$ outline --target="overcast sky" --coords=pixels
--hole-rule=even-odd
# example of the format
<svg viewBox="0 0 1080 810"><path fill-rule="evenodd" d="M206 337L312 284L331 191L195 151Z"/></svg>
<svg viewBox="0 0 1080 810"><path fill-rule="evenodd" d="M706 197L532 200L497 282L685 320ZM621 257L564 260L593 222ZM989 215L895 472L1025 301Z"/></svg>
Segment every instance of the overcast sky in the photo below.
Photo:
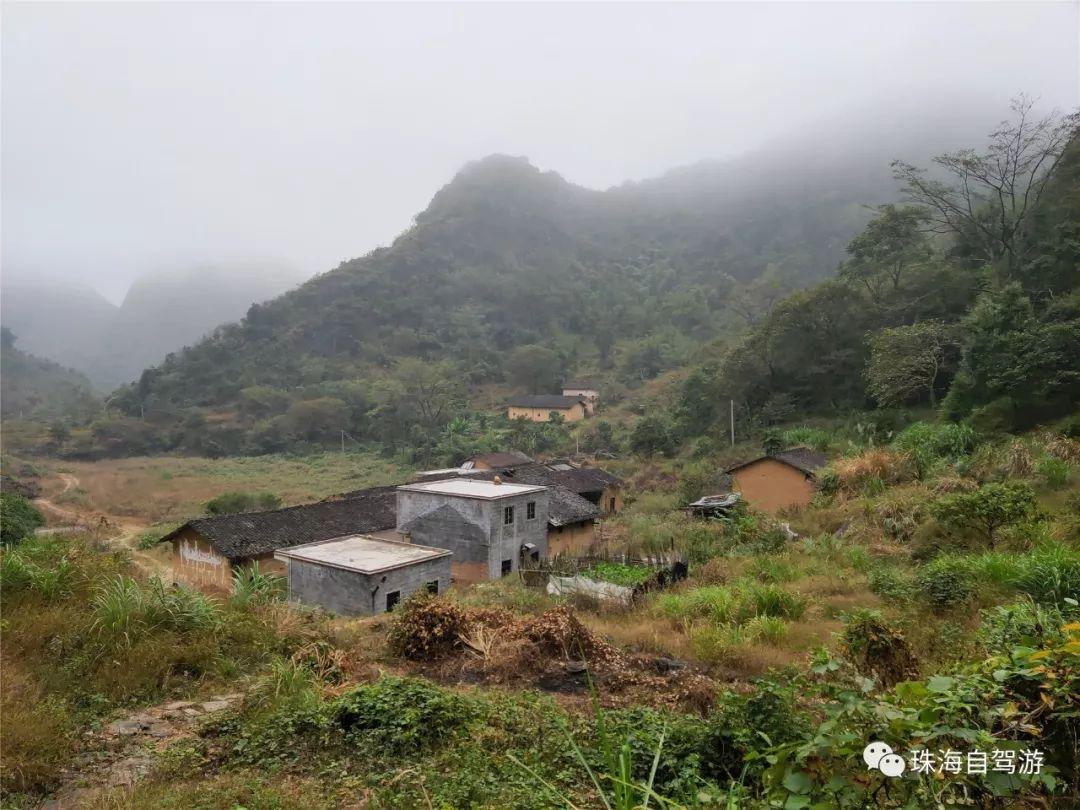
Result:
<svg viewBox="0 0 1080 810"><path fill-rule="evenodd" d="M521 154L581 185L603 187L655 175L680 164L741 154L773 140L826 126L857 130L866 121L924 109L938 117L971 104L995 111L984 130L1005 114L1009 97L1021 90L1040 96L1045 106L1078 106L1080 21L1077 2L966 3L499 4L7 4L2 6L2 257L5 276L81 279L118 301L134 276L195 262L258 258L283 260L312 275L394 239L464 162L494 152Z"/></svg>

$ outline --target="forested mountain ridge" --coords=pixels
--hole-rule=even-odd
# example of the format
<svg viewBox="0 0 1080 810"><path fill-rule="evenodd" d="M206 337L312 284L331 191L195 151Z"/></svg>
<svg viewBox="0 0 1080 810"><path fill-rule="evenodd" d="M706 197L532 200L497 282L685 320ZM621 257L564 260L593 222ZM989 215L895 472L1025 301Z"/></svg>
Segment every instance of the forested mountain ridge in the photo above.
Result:
<svg viewBox="0 0 1080 810"><path fill-rule="evenodd" d="M288 401L331 398L343 400L350 411L345 427L363 433L363 420L380 402L374 382L401 379L396 369L402 360L460 363L467 383L518 379L511 356L516 348L535 347L547 384L557 384L560 374L584 367L611 369L639 379L682 364L702 342L739 331L747 320L761 316L784 292L821 279L835 267L846 243L870 215L862 204L887 194L886 171L868 174L861 168L834 193L813 190L818 203L810 207L792 198L790 167L774 166L774 178L743 199L731 186L731 168L709 163L645 182L599 192L574 185L552 172L541 172L523 158L495 155L465 166L391 246L345 263L277 299L251 307L243 321L220 328L213 336L169 358L114 400L129 413L159 415L189 408L229 408L243 404L245 389L256 388L279 404L254 407L263 417L279 414Z"/></svg>
<svg viewBox="0 0 1080 810"><path fill-rule="evenodd" d="M845 173L826 163L798 175L791 160L728 165L705 164L604 191L581 188L520 158L495 155L465 166L392 245L348 262L269 302L252 306L244 319L173 355L109 397L113 416L97 421L75 453L142 453L166 450L212 454L261 453L338 443L344 435L388 449L406 449L418 461L454 460L470 448L512 441L529 450L564 448L569 437L490 421L507 391L552 392L568 374L602 374L609 404L670 369L684 389L616 436L611 425L589 425L581 439L596 449L667 450L720 428L719 406L733 401L741 432L761 430L793 416L941 401L954 419L990 406L995 426L1009 427L1056 414L1078 393L1069 358L1079 353L1075 315L1078 140L1075 116L1032 119L1030 101L1021 98L983 151L964 149L935 157L930 173L901 161L874 171L855 160ZM1007 375L996 375L983 357L1015 360ZM1006 346L990 345L995 330L1012 334Z"/></svg>

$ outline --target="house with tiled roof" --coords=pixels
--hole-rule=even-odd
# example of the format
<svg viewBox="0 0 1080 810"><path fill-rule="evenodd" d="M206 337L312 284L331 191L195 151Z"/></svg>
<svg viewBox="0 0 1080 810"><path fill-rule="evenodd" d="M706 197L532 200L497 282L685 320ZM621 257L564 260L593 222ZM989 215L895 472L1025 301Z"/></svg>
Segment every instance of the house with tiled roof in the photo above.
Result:
<svg viewBox="0 0 1080 810"><path fill-rule="evenodd" d="M556 414L566 422L575 422L584 419L589 412L584 396L544 395L524 395L511 398L507 403L507 418L512 419L524 419L537 422L550 422Z"/></svg>
<svg viewBox="0 0 1080 810"><path fill-rule="evenodd" d="M202 588L229 590L237 568L258 563L261 571L283 573L284 565L273 557L277 550L350 535L361 534L392 540L400 539L396 531L396 487L374 487L355 493L350 497L266 511L225 515L193 519L163 537L161 542L171 542L174 581Z"/></svg>
<svg viewBox="0 0 1080 810"><path fill-rule="evenodd" d="M732 488L740 493L747 503L760 510L773 515L787 508L807 505L815 494L817 472L827 464L827 458L824 454L805 447L794 447L776 453L764 455L732 466L725 471L732 479Z"/></svg>

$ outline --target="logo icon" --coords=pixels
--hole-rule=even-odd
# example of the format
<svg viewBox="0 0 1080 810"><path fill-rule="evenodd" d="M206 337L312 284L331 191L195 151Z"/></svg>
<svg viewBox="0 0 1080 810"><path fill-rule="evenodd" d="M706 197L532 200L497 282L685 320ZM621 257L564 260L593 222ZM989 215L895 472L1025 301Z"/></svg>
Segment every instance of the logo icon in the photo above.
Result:
<svg viewBox="0 0 1080 810"><path fill-rule="evenodd" d="M892 748L888 744L878 741L873 741L864 748L863 757L869 769L877 769L884 775L888 777L898 777L903 773L906 767L906 762L902 757L894 753Z"/></svg>

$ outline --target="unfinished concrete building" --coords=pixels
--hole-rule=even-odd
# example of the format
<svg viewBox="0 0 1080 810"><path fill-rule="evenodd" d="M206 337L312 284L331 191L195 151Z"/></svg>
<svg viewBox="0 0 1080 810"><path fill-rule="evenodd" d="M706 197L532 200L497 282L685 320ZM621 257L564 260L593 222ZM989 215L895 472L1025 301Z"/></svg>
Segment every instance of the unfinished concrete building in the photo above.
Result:
<svg viewBox="0 0 1080 810"><path fill-rule="evenodd" d="M319 606L338 614L349 616L369 615L391 610L416 592L443 593L451 584L451 551L378 538L367 535L353 535L277 550L273 556L287 568L289 601Z"/></svg>
<svg viewBox="0 0 1080 810"><path fill-rule="evenodd" d="M548 559L549 491L543 486L505 483L496 477L492 481L462 478L420 482L399 487L397 491L397 530L413 542L453 551L453 576L456 583L471 583L496 579L518 570L523 561Z"/></svg>

